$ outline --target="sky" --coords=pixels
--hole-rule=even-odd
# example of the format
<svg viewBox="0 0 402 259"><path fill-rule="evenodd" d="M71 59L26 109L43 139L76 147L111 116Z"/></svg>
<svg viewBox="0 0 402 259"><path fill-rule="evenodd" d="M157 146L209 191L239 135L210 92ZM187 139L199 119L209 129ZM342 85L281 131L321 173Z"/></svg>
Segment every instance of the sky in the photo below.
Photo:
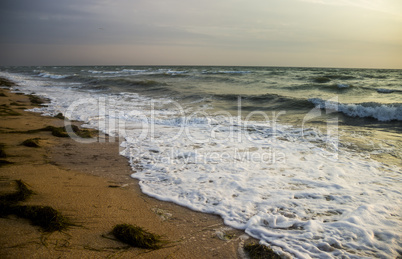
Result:
<svg viewBox="0 0 402 259"><path fill-rule="evenodd" d="M0 0L0 65L210 65L255 66L336 67L365 68L389 68L402 69L402 0L396 0L202 0L34 0Z"/></svg>

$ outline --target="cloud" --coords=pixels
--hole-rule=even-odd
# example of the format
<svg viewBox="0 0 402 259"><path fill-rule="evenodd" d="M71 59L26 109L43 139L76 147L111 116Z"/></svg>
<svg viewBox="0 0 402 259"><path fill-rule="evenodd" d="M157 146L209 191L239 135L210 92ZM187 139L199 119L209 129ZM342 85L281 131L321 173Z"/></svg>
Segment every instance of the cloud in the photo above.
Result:
<svg viewBox="0 0 402 259"><path fill-rule="evenodd" d="M401 17L402 7L402 1L398 0L298 0L303 2L317 4L333 6L354 7L361 9L372 10L370 11L381 12L386 13Z"/></svg>
<svg viewBox="0 0 402 259"><path fill-rule="evenodd" d="M0 45L14 50L14 53L26 53L31 44L33 50L43 50L52 46L53 54L64 48L71 56L60 55L58 61L64 59L71 61L75 58L93 60L98 64L103 57L108 64L114 52L117 60L125 56L119 51L122 47L136 57L141 56L141 52L127 50L132 49L149 49L149 59L157 60L158 56L151 57L151 53L159 53L159 57L179 57L197 63L194 58L202 60L222 57L222 61L233 62L241 57L250 65L252 57L256 59L255 63L261 64L270 57L283 57L290 65L296 60L308 60L312 53L318 57L330 53L336 53L338 61L343 55L349 57L351 52L355 51L354 57L367 55L359 45L369 45L379 49L391 46L395 49L402 44L402 38L398 33L402 25L401 15L390 15L380 10L401 10L402 1L396 0L353 0L285 0L277 1L255 0L206 0L202 1L188 0L117 0L113 1L107 0L12 0L0 2L0 30L2 34ZM89 54L75 56L73 49L80 49ZM176 52L164 56L157 49ZM100 51L90 52L90 45ZM204 55L193 55L191 51L202 53ZM91 58L89 52L97 56Z"/></svg>

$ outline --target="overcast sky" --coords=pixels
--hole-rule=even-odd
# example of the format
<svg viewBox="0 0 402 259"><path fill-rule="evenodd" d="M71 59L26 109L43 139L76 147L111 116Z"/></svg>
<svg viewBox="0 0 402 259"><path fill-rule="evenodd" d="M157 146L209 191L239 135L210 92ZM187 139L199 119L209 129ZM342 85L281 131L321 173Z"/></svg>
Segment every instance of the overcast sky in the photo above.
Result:
<svg viewBox="0 0 402 259"><path fill-rule="evenodd" d="M201 0L35 0L0 0L0 65L228 65L344 67L394 68L402 69L402 0Z"/></svg>

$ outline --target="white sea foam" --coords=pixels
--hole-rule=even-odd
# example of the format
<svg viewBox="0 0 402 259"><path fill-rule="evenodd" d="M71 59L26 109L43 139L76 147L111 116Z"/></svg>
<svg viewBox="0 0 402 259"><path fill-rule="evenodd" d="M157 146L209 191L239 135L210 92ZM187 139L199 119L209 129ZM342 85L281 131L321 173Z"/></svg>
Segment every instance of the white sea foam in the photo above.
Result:
<svg viewBox="0 0 402 259"><path fill-rule="evenodd" d="M58 79L61 79L66 78L69 76L67 75L58 75L46 72L42 72L37 75L44 78Z"/></svg>
<svg viewBox="0 0 402 259"><path fill-rule="evenodd" d="M147 194L162 200L171 201L197 210L221 215L227 225L242 229L251 235L303 258L344 257L349 258L396 255L401 236L395 230L400 222L400 174L396 171L385 168L379 163L365 160L357 155L344 154L336 160L331 159L333 154L325 148L315 145L296 134L288 133L289 137L282 133L276 138L265 137L258 131L251 132L245 131L240 127L234 130L241 136L228 137L234 124L220 123L218 128L213 131L214 137L210 139L212 123L198 120L199 124L185 123L157 125L153 140L142 140L140 146L135 138L127 138L126 150L121 153L132 158L134 171L139 165L142 169L131 176L140 179L141 188ZM190 132L186 137L175 138L180 127L184 127L184 132ZM270 132L270 126L266 125L266 133Z"/></svg>
<svg viewBox="0 0 402 259"><path fill-rule="evenodd" d="M324 108L331 109L335 109L349 116L356 117L362 117L360 118L370 117L374 118L380 121L390 121L395 120L402 121L402 105L400 104L389 105L372 103L356 104L346 104L335 102L330 102L317 98L310 98L309 101L319 107Z"/></svg>
<svg viewBox="0 0 402 259"><path fill-rule="evenodd" d="M249 234L266 242L278 249L299 258L367 258L371 257L394 258L401 253L401 203L402 199L400 170L343 150L333 149L332 145L337 140L310 129L301 129L265 122L243 121L236 117L197 116L205 111L184 116L187 111L179 108L163 109L164 105L174 104L170 99L152 100L133 93L124 93L109 95L78 91L56 86L49 87L26 78L5 74L21 84L20 90L45 95L53 101L49 106L34 110L51 114L65 111L79 100L84 100L69 114L71 119L83 120L91 127L96 127L112 135L122 134L125 138L121 153L129 159L135 172L132 177L139 179L142 190L147 194L162 200L171 201L196 210L221 215L227 225L245 230Z"/></svg>
<svg viewBox="0 0 402 259"><path fill-rule="evenodd" d="M132 75L158 75L156 74L165 75L176 75L188 73L188 71L177 71L169 69L158 69L154 70L146 69L123 69L121 70L112 71L100 70L88 70L87 72L94 74L115 75L120 75L118 74L125 75L129 74Z"/></svg>
<svg viewBox="0 0 402 259"><path fill-rule="evenodd" d="M224 71L220 70L218 71L202 71L202 74L247 74L252 72L250 71L229 71L231 70L227 71L226 70Z"/></svg>
<svg viewBox="0 0 402 259"><path fill-rule="evenodd" d="M107 74L105 75L110 74L108 75L112 74L113 75L122 73L122 71L105 71L91 70L86 71L93 74Z"/></svg>
<svg viewBox="0 0 402 259"><path fill-rule="evenodd" d="M131 69L123 69L122 72L129 73L144 73L148 71L149 70L145 70Z"/></svg>

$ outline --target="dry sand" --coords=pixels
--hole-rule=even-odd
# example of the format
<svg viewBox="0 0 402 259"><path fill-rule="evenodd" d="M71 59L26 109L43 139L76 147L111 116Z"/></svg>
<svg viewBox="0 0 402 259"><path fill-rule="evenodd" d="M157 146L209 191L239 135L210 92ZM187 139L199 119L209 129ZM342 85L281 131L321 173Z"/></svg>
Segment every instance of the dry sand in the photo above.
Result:
<svg viewBox="0 0 402 259"><path fill-rule="evenodd" d="M112 143L107 140L103 143L82 144L71 139L52 136L50 132L24 133L11 133L15 131L23 131L42 128L46 126L63 126L65 120L43 116L23 110L33 107L27 96L11 93L5 89L0 89L0 143L4 144L7 157L3 159L15 164L0 166L0 193L10 192L15 188L13 180L23 179L36 194L22 204L51 206L70 218L76 225L62 232L45 233L38 226L32 226L27 220L12 216L0 219L0 258L134 258L238 258L244 256L242 248L246 235L241 231L228 228L218 216L196 212L174 204L157 200L143 194L140 189L137 180L130 178L131 170L126 159L118 154L119 146L117 142ZM125 223L137 225L162 236L171 242L164 248L155 250L148 250L130 247L116 240L109 234L113 226L121 223ZM40 147L36 148L21 146L21 142L30 138L39 138Z"/></svg>

